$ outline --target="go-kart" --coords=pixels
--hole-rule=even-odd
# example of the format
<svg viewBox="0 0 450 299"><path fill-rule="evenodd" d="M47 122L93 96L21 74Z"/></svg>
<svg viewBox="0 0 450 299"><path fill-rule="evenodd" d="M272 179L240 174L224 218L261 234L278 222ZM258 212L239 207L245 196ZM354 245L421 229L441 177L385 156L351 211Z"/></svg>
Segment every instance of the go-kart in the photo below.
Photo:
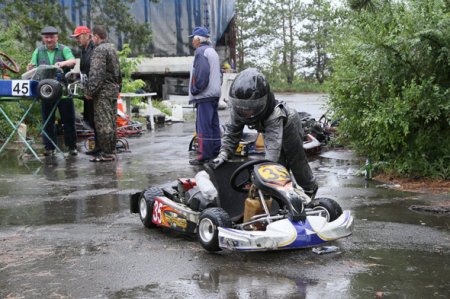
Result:
<svg viewBox="0 0 450 299"><path fill-rule="evenodd" d="M70 71L66 72L56 65L41 65L28 71L22 75L22 79L30 79L38 82L36 93L39 98L43 100L57 100L64 96L71 97L83 97L80 78L80 74Z"/></svg>
<svg viewBox="0 0 450 299"><path fill-rule="evenodd" d="M79 74L70 71L66 72L62 69L54 65L41 65L22 74L21 79L6 79L0 80L0 96L7 97L37 97L43 100L55 100L65 96L75 97L80 96L80 78ZM14 73L19 73L19 68L16 62L11 57L0 51L0 69L6 69Z"/></svg>
<svg viewBox="0 0 450 299"><path fill-rule="evenodd" d="M246 251L261 251L312 247L351 235L353 227L353 218L349 211L343 211L337 202L329 198L309 198L292 178L288 170L282 165L265 160L252 160L245 163L233 161L228 162L215 169L210 165L205 165L205 169L196 174L195 178L181 178L165 186L149 188L130 196L130 212L139 214L144 227L164 227L177 231L196 235L204 249L213 252L223 249Z"/></svg>

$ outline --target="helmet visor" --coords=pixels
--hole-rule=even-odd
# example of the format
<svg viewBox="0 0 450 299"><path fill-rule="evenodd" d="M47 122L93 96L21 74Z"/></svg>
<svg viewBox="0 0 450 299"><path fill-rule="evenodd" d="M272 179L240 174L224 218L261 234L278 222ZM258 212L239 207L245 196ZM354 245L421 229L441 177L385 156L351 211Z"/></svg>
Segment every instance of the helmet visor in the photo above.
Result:
<svg viewBox="0 0 450 299"><path fill-rule="evenodd" d="M249 121L253 121L257 119L264 111L267 103L267 95L257 99L238 99L230 96L232 108L238 116L244 119Z"/></svg>

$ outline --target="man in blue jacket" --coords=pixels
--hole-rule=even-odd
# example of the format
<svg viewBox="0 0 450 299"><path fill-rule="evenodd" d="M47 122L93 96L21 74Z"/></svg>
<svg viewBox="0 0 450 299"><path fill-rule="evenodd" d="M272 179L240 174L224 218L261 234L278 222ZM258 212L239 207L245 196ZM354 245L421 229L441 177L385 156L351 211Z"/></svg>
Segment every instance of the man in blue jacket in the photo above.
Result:
<svg viewBox="0 0 450 299"><path fill-rule="evenodd" d="M196 119L196 130L198 138L199 148L199 154L196 159L189 160L190 165L201 165L217 156L219 152L221 144L221 137L218 112L218 104L221 93L221 75L219 57L217 53L210 44L209 33L207 29L203 27L196 27L190 36L192 39L192 44L195 49L195 56L192 70L190 75L189 94L189 103L194 104L197 110Z"/></svg>

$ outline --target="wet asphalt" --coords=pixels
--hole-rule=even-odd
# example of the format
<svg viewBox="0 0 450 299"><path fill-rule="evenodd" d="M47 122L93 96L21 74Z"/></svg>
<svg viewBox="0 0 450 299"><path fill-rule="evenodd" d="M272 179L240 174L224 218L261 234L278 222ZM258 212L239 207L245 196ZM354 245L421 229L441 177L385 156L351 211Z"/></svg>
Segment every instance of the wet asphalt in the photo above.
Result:
<svg viewBox="0 0 450 299"><path fill-rule="evenodd" d="M340 248L338 252L317 256L310 249L287 251L252 253L225 251L213 254L206 252L192 236L182 235L159 229L144 229L137 214L130 214L128 195L149 186L155 186L172 181L180 177L192 177L201 168L188 165L188 159L195 157L187 149L195 129L192 111L188 109L184 111L187 122L166 124L135 138L128 138L130 151L119 154L116 163L93 163L82 153L75 157L59 155L44 159L44 163L19 160L15 151L9 151L0 155L0 298L373 298L377 296L385 298L448 298L450 294L450 267L449 216L419 213L409 210L410 205L428 205L450 200L449 194L416 193L393 190L376 181L367 181L358 174L364 159L347 150L331 149L309 158L320 187L318 196L334 198L344 209L351 210L355 218L354 234L350 237L330 243ZM323 95L283 95L289 103L318 117L323 110ZM227 119L227 111L220 111L222 123ZM83 143L80 139L79 147L83 151Z"/></svg>

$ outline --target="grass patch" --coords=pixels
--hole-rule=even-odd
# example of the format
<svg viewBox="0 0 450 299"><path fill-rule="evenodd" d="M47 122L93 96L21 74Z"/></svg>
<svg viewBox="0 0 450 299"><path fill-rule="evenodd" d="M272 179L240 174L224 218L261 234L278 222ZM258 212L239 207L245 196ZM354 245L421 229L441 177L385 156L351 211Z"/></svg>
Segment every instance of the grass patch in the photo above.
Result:
<svg viewBox="0 0 450 299"><path fill-rule="evenodd" d="M156 100L152 100L152 106L157 109L159 110L163 113L167 115L172 116L172 111L171 107L169 107L162 103L162 101L158 99L154 99Z"/></svg>
<svg viewBox="0 0 450 299"><path fill-rule="evenodd" d="M271 84L272 91L276 92L280 92L313 93L328 93L329 89L328 83L318 84L320 83L314 82L302 81L296 80L290 85L286 82L276 82Z"/></svg>

